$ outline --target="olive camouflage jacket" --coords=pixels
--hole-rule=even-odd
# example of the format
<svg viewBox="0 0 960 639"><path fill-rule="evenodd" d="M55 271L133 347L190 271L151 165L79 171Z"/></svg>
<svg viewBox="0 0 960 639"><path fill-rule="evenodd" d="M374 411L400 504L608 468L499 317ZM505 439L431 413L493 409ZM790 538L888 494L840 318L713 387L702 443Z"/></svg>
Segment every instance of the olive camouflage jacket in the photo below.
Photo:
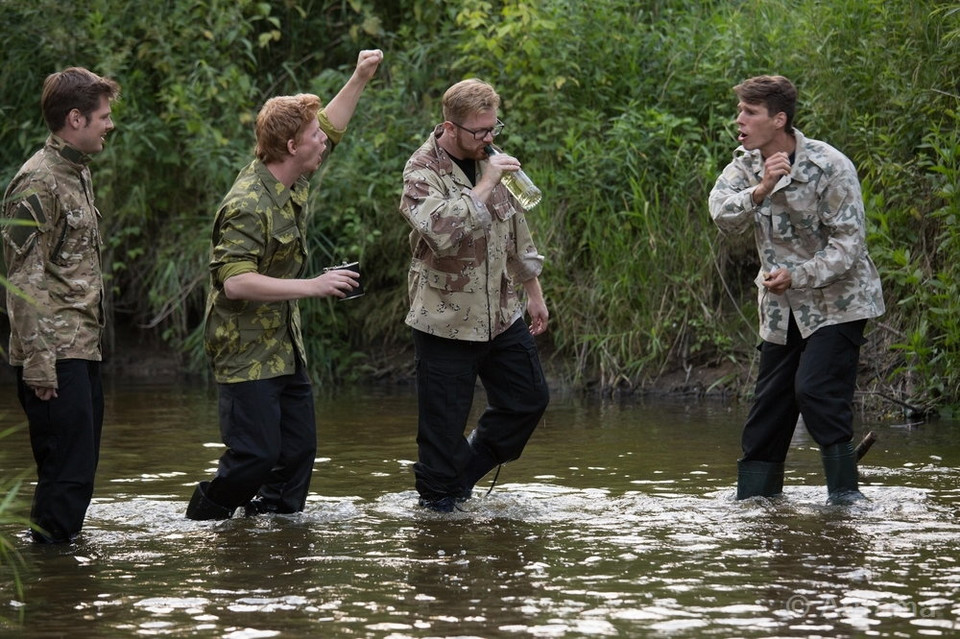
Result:
<svg viewBox="0 0 960 639"><path fill-rule="evenodd" d="M56 361L64 359L101 360L101 340L104 326L103 287L101 257L100 214L95 206L88 156L73 148L60 138L51 134L43 147L24 164L9 185L3 198L4 215L10 222L1 227L8 282L14 287L7 290L7 307L11 328L8 357L13 366L23 366L23 379L30 386L57 388Z"/></svg>

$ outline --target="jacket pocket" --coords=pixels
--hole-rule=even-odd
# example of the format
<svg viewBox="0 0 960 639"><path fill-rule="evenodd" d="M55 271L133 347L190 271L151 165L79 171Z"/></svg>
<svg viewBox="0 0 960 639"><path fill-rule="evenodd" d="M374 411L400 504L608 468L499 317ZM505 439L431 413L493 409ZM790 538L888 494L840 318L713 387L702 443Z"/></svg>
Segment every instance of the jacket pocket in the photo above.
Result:
<svg viewBox="0 0 960 639"><path fill-rule="evenodd" d="M469 274L476 272L472 269L462 271L458 273L453 273L437 270L424 265L424 275L428 285L432 288L448 293L475 293L482 288L476 283L476 277Z"/></svg>

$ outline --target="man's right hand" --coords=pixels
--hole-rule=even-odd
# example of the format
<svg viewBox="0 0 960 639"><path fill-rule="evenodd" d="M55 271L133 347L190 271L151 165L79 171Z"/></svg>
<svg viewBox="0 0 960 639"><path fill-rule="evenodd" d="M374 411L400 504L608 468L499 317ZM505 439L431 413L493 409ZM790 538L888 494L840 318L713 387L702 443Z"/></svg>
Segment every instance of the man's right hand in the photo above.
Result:
<svg viewBox="0 0 960 639"><path fill-rule="evenodd" d="M773 190L781 178L785 175L789 175L791 171L791 166L788 153L782 151L773 154L765 160L764 169L764 173L761 182L756 188L753 193L753 199L755 204L760 204Z"/></svg>
<svg viewBox="0 0 960 639"><path fill-rule="evenodd" d="M46 387L33 386L31 387L35 394L37 398L43 401L47 401L53 398L58 397L56 388Z"/></svg>
<svg viewBox="0 0 960 639"><path fill-rule="evenodd" d="M473 190L483 201L487 198L497 184L499 184L504 173L514 172L520 170L520 162L515 157L502 153L498 153L488 157L488 163L479 182Z"/></svg>

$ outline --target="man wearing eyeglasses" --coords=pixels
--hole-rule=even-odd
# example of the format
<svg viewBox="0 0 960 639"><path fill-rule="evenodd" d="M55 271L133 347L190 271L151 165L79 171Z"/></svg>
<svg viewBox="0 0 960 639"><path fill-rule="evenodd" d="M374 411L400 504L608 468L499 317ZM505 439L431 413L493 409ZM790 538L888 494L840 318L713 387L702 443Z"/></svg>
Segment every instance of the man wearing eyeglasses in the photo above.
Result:
<svg viewBox="0 0 960 639"><path fill-rule="evenodd" d="M405 321L413 330L418 388L418 460L414 467L420 507L450 513L471 495L475 483L498 465L518 458L546 409L550 397L533 337L547 331L548 313L539 281L544 259L536 249L521 206L500 182L503 173L518 171L521 163L508 154L487 155L485 149L505 127L498 117L500 98L491 85L473 78L451 86L443 96L443 120L405 165L401 212L411 227L412 258L408 278L410 308ZM469 437L464 437L478 375L487 394L487 406ZM524 321L524 297L530 325Z"/></svg>

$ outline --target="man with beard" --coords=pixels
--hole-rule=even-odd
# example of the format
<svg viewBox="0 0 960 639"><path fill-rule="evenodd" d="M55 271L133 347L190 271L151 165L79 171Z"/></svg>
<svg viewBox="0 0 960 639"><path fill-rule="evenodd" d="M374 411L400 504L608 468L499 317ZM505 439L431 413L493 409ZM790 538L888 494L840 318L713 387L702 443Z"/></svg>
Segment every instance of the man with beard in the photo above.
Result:
<svg viewBox="0 0 960 639"><path fill-rule="evenodd" d="M416 355L418 406L418 460L414 467L420 506L439 512L450 512L471 495L474 484L496 466L519 457L545 410L550 398L533 337L547 331L548 313L539 281L543 260L534 244L521 206L501 182L502 175L519 170L520 163L509 154L488 155L486 148L504 128L498 117L500 98L491 85L475 78L452 85L443 96L443 120L406 163L400 211L412 228L410 235L412 254L408 283L410 306L405 323L412 328ZM486 391L488 405L468 438L464 436L478 375ZM524 320L524 303L518 289L524 289L530 326Z"/></svg>

